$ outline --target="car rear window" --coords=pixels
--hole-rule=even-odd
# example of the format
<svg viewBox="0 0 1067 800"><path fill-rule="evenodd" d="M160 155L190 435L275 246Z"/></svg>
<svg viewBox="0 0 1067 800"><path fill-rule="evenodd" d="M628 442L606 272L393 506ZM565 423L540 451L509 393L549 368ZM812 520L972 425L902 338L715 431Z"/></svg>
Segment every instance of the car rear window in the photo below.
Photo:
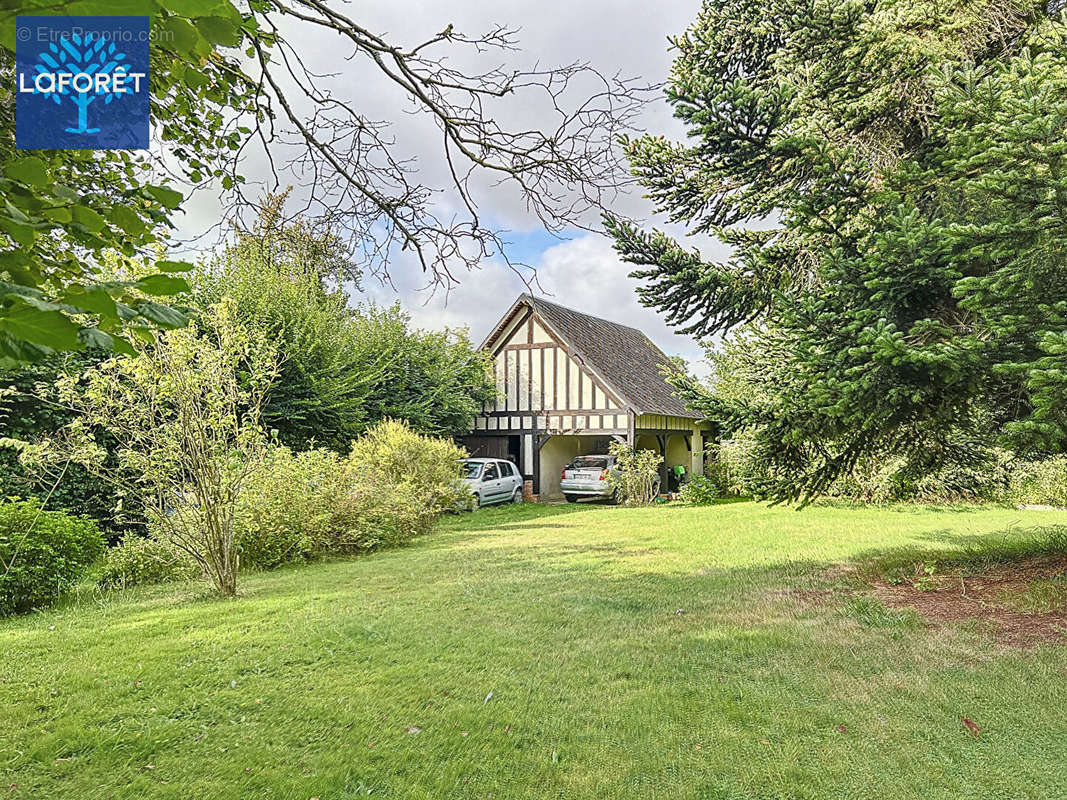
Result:
<svg viewBox="0 0 1067 800"><path fill-rule="evenodd" d="M568 468L575 469L605 469L609 467L609 459L604 456L581 456L574 458Z"/></svg>

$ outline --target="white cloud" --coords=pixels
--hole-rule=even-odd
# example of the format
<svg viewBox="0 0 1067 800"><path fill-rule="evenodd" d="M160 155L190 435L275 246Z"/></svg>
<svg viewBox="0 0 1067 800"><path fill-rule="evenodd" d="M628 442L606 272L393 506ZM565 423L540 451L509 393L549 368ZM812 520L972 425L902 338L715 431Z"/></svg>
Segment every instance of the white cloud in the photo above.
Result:
<svg viewBox="0 0 1067 800"><path fill-rule="evenodd" d="M693 339L676 334L666 326L657 312L640 305L635 289L639 282L627 276L633 267L620 260L606 236L586 234L547 248L536 264L536 285L528 290L520 277L505 267L494 264L469 275L446 297L442 292L430 298L404 287L368 287L367 296L379 302L393 302L399 299L412 314L417 325L425 328L468 327L475 345L480 342L520 293L528 291L573 309L641 329L668 355L679 355L694 363L702 357L702 350Z"/></svg>
<svg viewBox="0 0 1067 800"><path fill-rule="evenodd" d="M630 0L543 0L534 4L524 0L457 0L445 6L431 0L408 0L396 3L373 3L345 9L370 29L400 44L413 44L453 23L456 30L474 35L500 24L519 30L520 53L454 53L456 66L486 68L503 62L528 67L536 63L544 67L583 61L610 75L638 76L651 83L666 81L672 57L667 39L684 31L699 11L701 0L676 0L655 4ZM537 234L538 224L509 189L484 187L478 198L485 218L528 238L514 255L536 267L539 284L533 291L566 306L640 328L667 353L697 360L702 352L693 340L671 333L654 311L641 307L634 291L637 282L627 276L632 267L619 261L606 237L586 233L557 244ZM397 112L408 110L395 88L362 59L344 60L350 51L338 36L306 29L294 30L294 41L314 71L333 75L324 79L336 93L372 117L395 119L398 144L417 159L418 179L436 187L447 182L438 129L426 118ZM447 295L423 291L426 281L413 258L402 258L389 266L393 285L383 286L365 278L365 296L381 303L401 302L421 327L468 326L476 343L525 287L521 278L500 262L484 263L479 271L457 275L461 284ZM218 201L208 192L191 200L181 232L186 238L219 221ZM636 127L680 139L684 131L663 99L649 105ZM617 209L629 215L649 215L649 207L636 190L618 200ZM269 170L257 159L245 164L249 184L267 181ZM524 125L538 120L523 119L533 108L511 109ZM722 248L710 247L708 255L721 254Z"/></svg>

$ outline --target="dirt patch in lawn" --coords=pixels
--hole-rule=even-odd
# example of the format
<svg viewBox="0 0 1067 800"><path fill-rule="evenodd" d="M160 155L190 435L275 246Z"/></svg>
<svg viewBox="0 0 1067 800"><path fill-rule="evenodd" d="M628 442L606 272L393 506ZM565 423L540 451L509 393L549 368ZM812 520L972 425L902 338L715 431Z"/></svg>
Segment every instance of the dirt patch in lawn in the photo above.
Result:
<svg viewBox="0 0 1067 800"><path fill-rule="evenodd" d="M975 620L989 629L998 641L1011 647L1028 648L1043 644L1067 644L1067 557L1041 557L992 566L977 572L960 570L937 574L927 574L911 579L890 582L879 580L874 582L873 594L886 606L913 609L931 624L949 624Z"/></svg>

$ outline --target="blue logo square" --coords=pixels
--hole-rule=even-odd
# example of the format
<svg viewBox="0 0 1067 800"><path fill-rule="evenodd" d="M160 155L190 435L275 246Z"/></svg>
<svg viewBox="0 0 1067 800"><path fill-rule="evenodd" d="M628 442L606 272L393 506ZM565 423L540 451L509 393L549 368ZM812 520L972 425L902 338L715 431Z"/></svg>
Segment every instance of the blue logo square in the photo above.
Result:
<svg viewBox="0 0 1067 800"><path fill-rule="evenodd" d="M149 149L149 17L61 16L18 16L16 20L16 145L18 149Z"/></svg>

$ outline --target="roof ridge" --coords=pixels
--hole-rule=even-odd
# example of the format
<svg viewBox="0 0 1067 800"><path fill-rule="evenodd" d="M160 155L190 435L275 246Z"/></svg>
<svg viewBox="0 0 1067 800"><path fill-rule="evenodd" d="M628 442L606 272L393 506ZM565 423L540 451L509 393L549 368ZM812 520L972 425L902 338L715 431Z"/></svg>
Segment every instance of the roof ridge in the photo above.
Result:
<svg viewBox="0 0 1067 800"><path fill-rule="evenodd" d="M605 323L636 332L646 339L651 340L640 328L628 325L584 312L538 296L528 292L523 294L535 303L544 303L555 306L570 313L596 320L597 322Z"/></svg>

